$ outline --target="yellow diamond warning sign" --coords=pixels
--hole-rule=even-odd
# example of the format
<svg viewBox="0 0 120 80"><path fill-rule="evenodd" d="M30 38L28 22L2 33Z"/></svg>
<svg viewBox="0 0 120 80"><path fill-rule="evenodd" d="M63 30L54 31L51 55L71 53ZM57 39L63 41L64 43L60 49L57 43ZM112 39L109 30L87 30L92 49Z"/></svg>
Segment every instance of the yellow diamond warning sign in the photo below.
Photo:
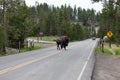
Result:
<svg viewBox="0 0 120 80"><path fill-rule="evenodd" d="M107 31L107 36L110 37L114 36L113 35L113 34L110 30L108 33Z"/></svg>

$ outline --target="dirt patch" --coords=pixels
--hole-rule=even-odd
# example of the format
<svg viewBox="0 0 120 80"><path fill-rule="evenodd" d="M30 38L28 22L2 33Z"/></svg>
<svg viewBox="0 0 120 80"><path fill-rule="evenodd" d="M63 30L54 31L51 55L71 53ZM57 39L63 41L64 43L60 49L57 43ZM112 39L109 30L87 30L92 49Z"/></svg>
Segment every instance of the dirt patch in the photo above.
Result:
<svg viewBox="0 0 120 80"><path fill-rule="evenodd" d="M106 55L104 54L96 54L96 59L95 68L93 72L93 79L91 80L120 80L120 57Z"/></svg>

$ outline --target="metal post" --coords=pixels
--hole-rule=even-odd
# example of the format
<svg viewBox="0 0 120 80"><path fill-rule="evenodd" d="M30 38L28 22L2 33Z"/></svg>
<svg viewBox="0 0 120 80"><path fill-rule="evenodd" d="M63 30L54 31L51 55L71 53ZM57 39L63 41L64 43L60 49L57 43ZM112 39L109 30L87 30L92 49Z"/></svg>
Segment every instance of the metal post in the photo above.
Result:
<svg viewBox="0 0 120 80"><path fill-rule="evenodd" d="M105 40L101 39L101 49L104 54L104 41Z"/></svg>
<svg viewBox="0 0 120 80"><path fill-rule="evenodd" d="M111 48L111 39L109 37L109 48Z"/></svg>

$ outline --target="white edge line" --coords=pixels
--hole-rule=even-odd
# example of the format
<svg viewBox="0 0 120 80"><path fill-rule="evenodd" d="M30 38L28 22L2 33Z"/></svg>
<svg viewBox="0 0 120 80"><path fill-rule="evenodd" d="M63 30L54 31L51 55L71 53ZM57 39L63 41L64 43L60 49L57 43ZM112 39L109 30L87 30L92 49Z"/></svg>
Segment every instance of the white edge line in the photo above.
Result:
<svg viewBox="0 0 120 80"><path fill-rule="evenodd" d="M90 51L90 53L87 59L84 64L83 68L77 79L77 80L81 80L83 74L86 67L91 56L92 55L93 49ZM95 44L93 48L94 48L96 44Z"/></svg>

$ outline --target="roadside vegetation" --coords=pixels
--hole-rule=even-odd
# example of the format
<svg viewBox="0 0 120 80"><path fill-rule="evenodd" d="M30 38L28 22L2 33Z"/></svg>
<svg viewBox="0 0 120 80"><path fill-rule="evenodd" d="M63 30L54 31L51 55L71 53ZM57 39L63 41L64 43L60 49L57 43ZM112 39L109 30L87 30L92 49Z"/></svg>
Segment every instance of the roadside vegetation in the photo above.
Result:
<svg viewBox="0 0 120 80"><path fill-rule="evenodd" d="M104 48L104 52L103 53L100 47L101 46L97 46L96 49L96 53L101 54L112 55L112 53L108 48Z"/></svg>
<svg viewBox="0 0 120 80"><path fill-rule="evenodd" d="M24 52L36 50L41 49L48 47L49 44L50 45L50 43L48 44L46 42L46 45L42 44L43 43L34 42L34 44L33 42L34 46L30 45L28 48L28 45L24 43L24 47L19 49L12 48L8 48L7 51L9 50L10 51L6 53L8 54L1 53L0 56L0 57L3 56L11 55L15 54L19 54ZM28 37L27 39L37 40L40 39L38 40L48 41L52 41L57 40L55 39L59 37L57 36L46 36L42 37ZM51 44L51 46L52 46L52 45Z"/></svg>
<svg viewBox="0 0 120 80"><path fill-rule="evenodd" d="M103 53L100 46L97 46L96 49L96 53L109 55L113 55L120 56L120 47L118 45L114 44L111 45L111 49L109 46L109 43L105 43L104 46L104 51Z"/></svg>
<svg viewBox="0 0 120 80"><path fill-rule="evenodd" d="M57 36L43 36L39 37L28 37L27 39L37 40L50 41L54 41L59 37Z"/></svg>
<svg viewBox="0 0 120 80"><path fill-rule="evenodd" d="M44 47L39 46L35 45L34 47L25 47L21 49L11 49L13 48L9 49L11 48L7 49L10 51L6 53L8 54L3 54L5 53L2 54L1 52L0 57L5 56L11 55L18 54L25 52L36 50L44 48Z"/></svg>
<svg viewBox="0 0 120 80"><path fill-rule="evenodd" d="M118 48L114 49L114 50L116 54L116 55L120 55L120 48Z"/></svg>

